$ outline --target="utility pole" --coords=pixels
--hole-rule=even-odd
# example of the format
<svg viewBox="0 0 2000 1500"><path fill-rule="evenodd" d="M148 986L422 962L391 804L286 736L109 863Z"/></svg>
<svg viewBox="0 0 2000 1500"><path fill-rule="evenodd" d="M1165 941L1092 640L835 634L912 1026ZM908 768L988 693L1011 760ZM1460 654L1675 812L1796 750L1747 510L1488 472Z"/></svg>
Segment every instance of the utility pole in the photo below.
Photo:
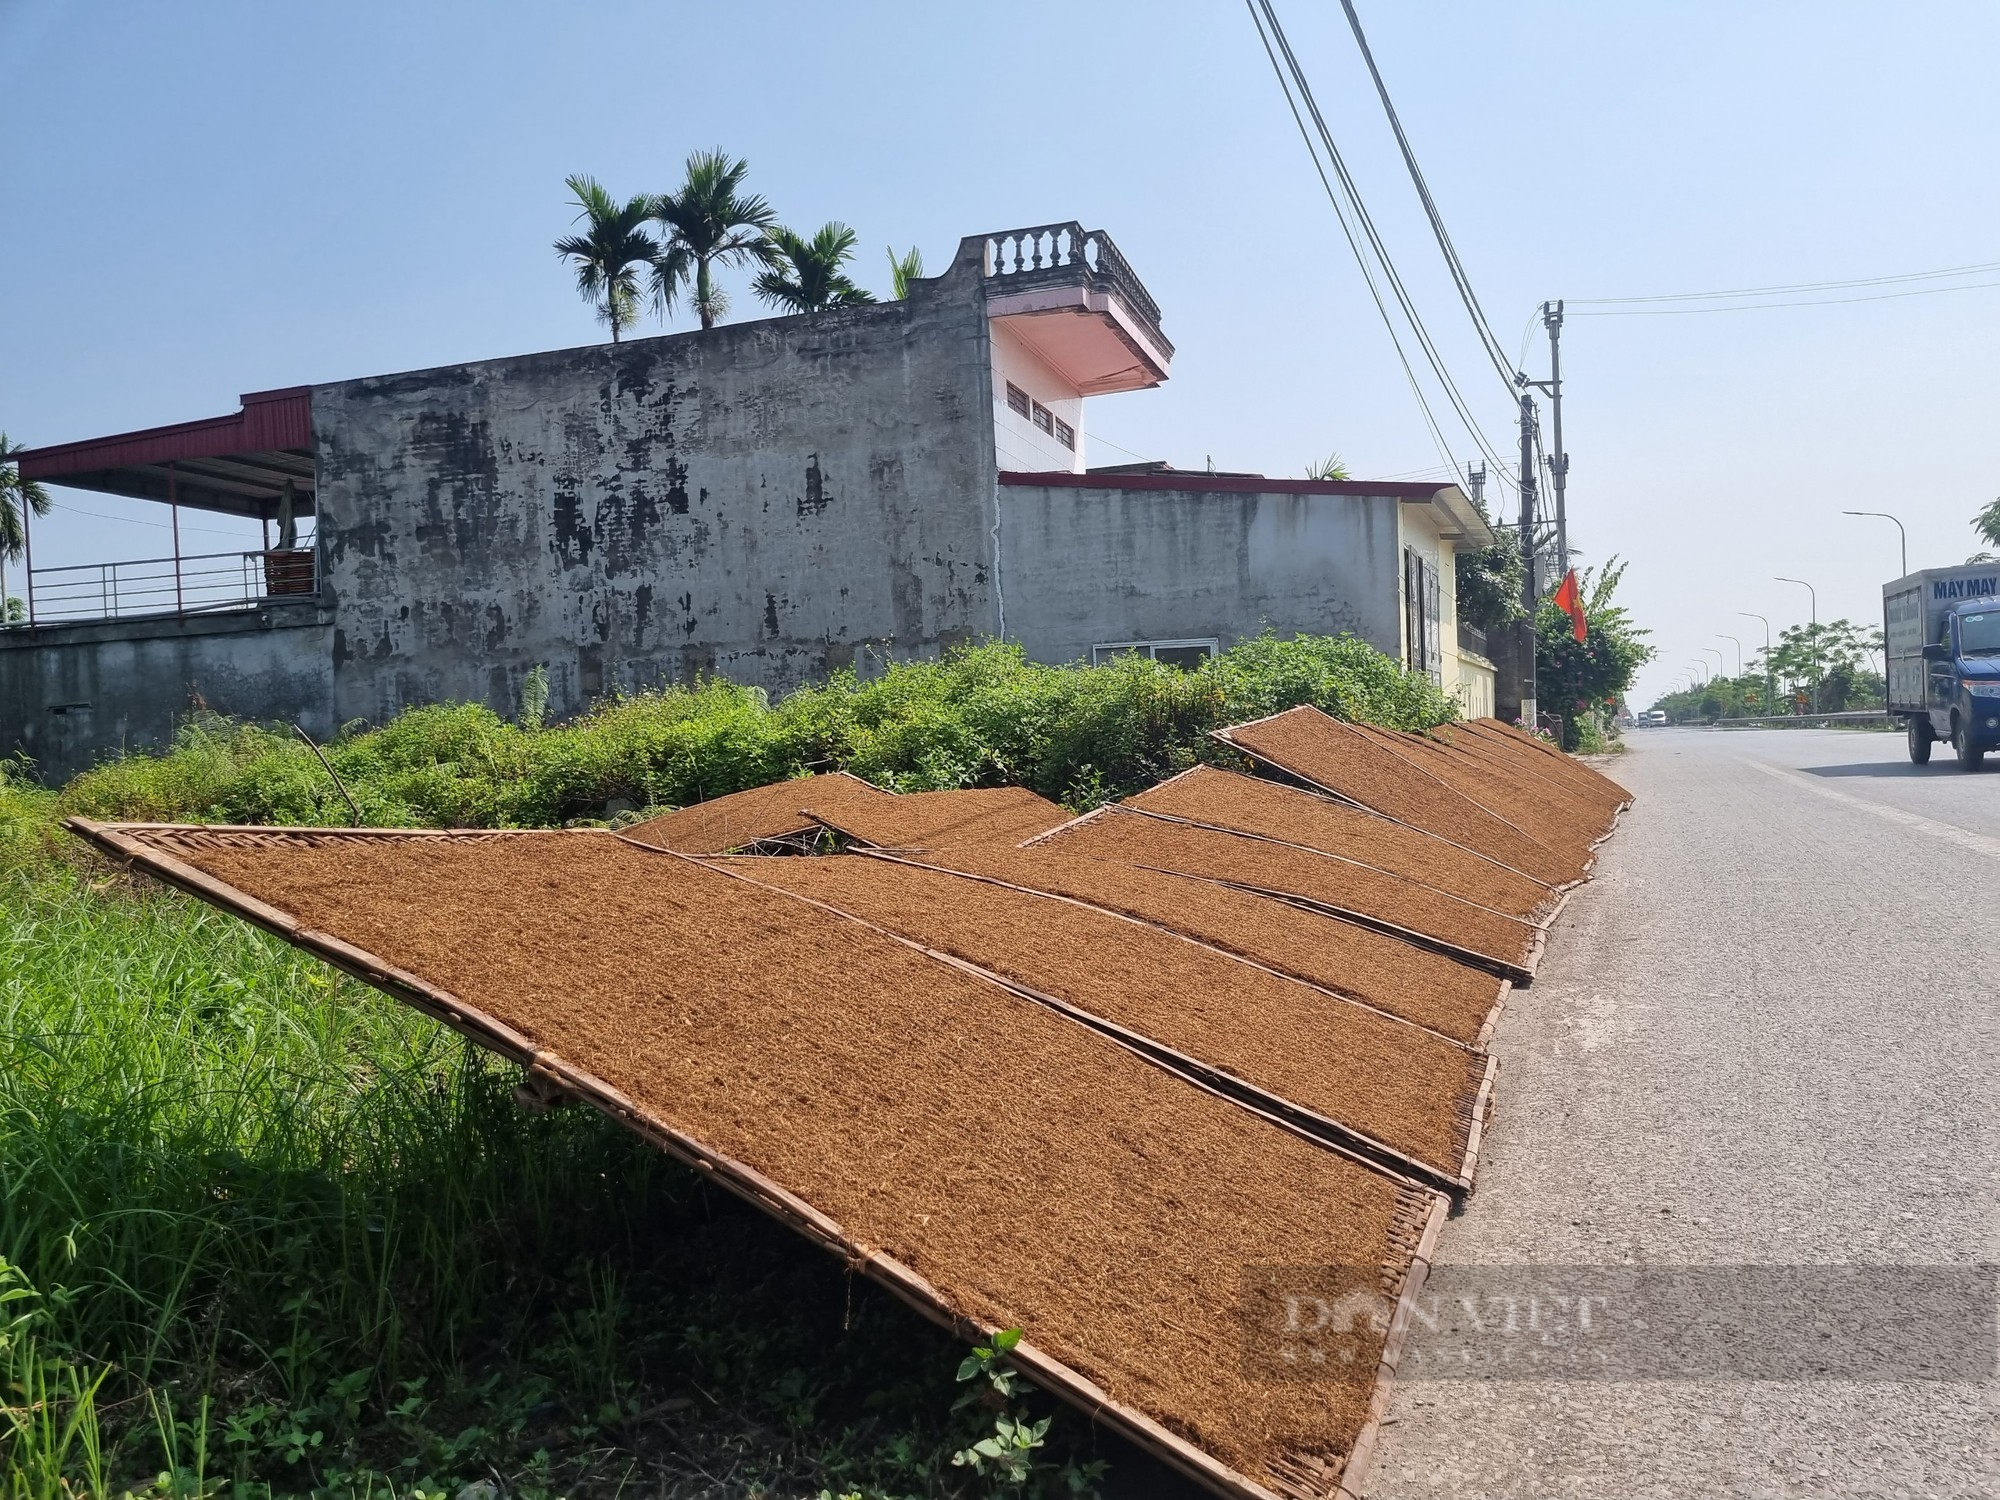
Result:
<svg viewBox="0 0 2000 1500"><path fill-rule="evenodd" d="M1538 725L1536 620L1539 604L1536 563L1536 471L1533 448L1535 424L1534 398L1524 390L1520 398L1520 497L1519 526L1523 563L1523 604L1526 616L1520 624L1521 712L1523 726L1533 731Z"/></svg>
<svg viewBox="0 0 2000 1500"><path fill-rule="evenodd" d="M1563 318L1563 301L1545 302L1542 307L1543 320L1549 334L1551 354L1551 378L1547 385L1552 405L1552 452L1550 462L1554 493L1555 521L1559 569L1566 570L1570 567L1566 520L1566 476L1570 460L1563 448L1562 405L1559 341Z"/></svg>
<svg viewBox="0 0 2000 1500"><path fill-rule="evenodd" d="M1485 465L1483 461L1476 464L1468 463L1466 472L1474 503L1484 516L1483 496L1487 473Z"/></svg>

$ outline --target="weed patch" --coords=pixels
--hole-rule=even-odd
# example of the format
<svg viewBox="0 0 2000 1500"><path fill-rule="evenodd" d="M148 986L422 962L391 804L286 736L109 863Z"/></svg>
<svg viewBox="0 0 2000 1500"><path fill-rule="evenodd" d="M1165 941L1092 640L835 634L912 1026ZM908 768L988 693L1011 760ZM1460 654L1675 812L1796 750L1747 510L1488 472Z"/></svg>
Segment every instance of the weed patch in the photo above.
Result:
<svg viewBox="0 0 2000 1500"><path fill-rule="evenodd" d="M770 704L763 692L717 680L611 700L569 723L544 727L535 701L512 723L481 705L439 705L408 710L383 727L349 726L324 751L367 824L387 826L543 827L613 816L616 809L672 808L817 770L845 770L895 792L1020 785L1081 810L1134 792L1196 763L1228 754L1207 738L1210 729L1308 702L1338 717L1405 729L1428 728L1455 717L1452 705L1426 677L1408 673L1358 639L1266 636L1239 645L1192 672L1131 656L1096 668L1035 664L1006 643L967 648L937 662L899 663L865 684L848 673ZM107 820L346 824L354 818L325 768L293 733L210 717L192 719L170 753L113 760L79 777L60 793L61 809Z"/></svg>

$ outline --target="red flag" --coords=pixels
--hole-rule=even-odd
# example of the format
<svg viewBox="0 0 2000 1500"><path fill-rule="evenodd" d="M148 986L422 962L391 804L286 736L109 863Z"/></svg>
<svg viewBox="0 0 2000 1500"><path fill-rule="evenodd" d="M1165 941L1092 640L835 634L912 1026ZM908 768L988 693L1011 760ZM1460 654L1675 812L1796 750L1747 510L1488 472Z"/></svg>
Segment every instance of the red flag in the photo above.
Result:
<svg viewBox="0 0 2000 1500"><path fill-rule="evenodd" d="M1566 571L1563 581L1554 596L1554 603L1571 617L1574 639L1581 643L1587 639L1587 628L1584 610L1574 569Z"/></svg>

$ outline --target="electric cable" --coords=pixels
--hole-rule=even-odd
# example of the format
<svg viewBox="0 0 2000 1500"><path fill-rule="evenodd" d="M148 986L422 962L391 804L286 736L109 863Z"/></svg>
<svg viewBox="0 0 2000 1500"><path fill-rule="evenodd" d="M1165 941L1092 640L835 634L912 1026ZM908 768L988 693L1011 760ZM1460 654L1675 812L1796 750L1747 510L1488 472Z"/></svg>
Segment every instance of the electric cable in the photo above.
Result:
<svg viewBox="0 0 2000 1500"><path fill-rule="evenodd" d="M1262 41L1326 189L1374 297L1408 371L1408 362L1374 283L1374 279L1342 207L1299 110L1299 100L1311 116L1323 150L1347 197L1347 202L1426 359L1457 414L1504 484L1515 483L1506 478L1506 467L1483 432L1447 368L1372 219L1318 107L1309 83L1269 0L1246 0ZM1439 439L1441 454L1457 473L1457 464ZM1435 422L1420 394L1420 402L1435 433Z"/></svg>
<svg viewBox="0 0 2000 1500"><path fill-rule="evenodd" d="M1313 120L1326 151L1379 265L1433 372L1469 432L1487 457L1498 463L1498 457L1459 390L1409 292L1325 122L1300 63L1290 46L1271 0L1257 0L1261 8Z"/></svg>
<svg viewBox="0 0 2000 1500"><path fill-rule="evenodd" d="M1924 280L1932 280L2000 271L2000 261L1945 269L1822 282L1730 289L1716 291L1620 297L1568 299L1572 305L1599 305L1685 301L1702 301L1736 297L1791 295Z"/></svg>
<svg viewBox="0 0 2000 1500"><path fill-rule="evenodd" d="M1983 282L1952 286L1933 287L1849 297L1754 303L1736 303L1704 307L1588 307L1575 310L1573 315L1578 317L1692 315L1784 308L1813 307L1897 299L2000 287L2000 282Z"/></svg>
<svg viewBox="0 0 2000 1500"><path fill-rule="evenodd" d="M1451 456L1435 417L1419 383L1377 287L1375 279L1350 226L1339 197L1328 178L1292 91L1292 87L1265 31L1254 0L1246 0L1258 32L1313 163L1394 348L1440 456L1463 483L1463 477Z"/></svg>
<svg viewBox="0 0 2000 1500"><path fill-rule="evenodd" d="M1342 7L1395 137L1402 156L1455 285L1485 349L1510 394L1516 388L1520 365L1508 366L1503 350L1485 315L1408 140L1365 35L1352 0L1341 0Z"/></svg>

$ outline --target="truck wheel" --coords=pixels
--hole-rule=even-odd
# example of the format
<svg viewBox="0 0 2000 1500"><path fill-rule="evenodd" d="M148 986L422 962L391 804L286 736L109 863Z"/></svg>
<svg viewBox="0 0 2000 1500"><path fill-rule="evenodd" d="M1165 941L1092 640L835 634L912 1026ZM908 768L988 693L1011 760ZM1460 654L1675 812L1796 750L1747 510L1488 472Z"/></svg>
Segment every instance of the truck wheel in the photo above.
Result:
<svg viewBox="0 0 2000 1500"><path fill-rule="evenodd" d="M1908 757L1912 763L1918 765L1928 764L1931 758L1933 735L1927 719L1919 715L1911 715L1906 720Z"/></svg>
<svg viewBox="0 0 2000 1500"><path fill-rule="evenodd" d="M1953 744L1959 766L1966 771L1978 771L1981 767L1985 753L1984 748L1975 748L1973 735L1970 729L1955 718L1954 725Z"/></svg>

